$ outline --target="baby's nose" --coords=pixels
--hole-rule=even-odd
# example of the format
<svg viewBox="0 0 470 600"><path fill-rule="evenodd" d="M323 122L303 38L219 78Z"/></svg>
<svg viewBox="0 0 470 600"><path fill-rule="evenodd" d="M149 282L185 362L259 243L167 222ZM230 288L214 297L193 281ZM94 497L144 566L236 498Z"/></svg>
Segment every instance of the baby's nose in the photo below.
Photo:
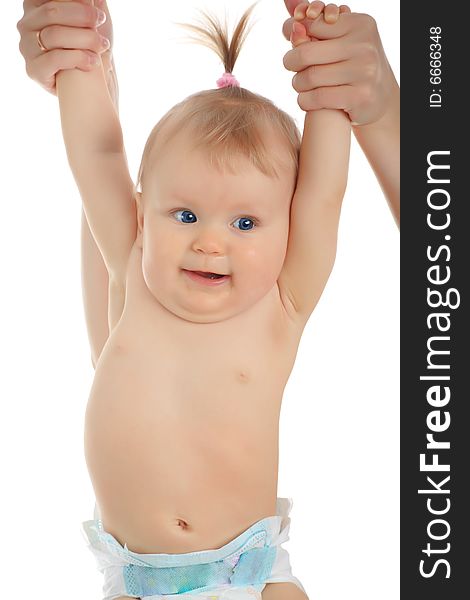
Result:
<svg viewBox="0 0 470 600"><path fill-rule="evenodd" d="M208 253L213 254L220 254L224 252L225 244L223 240L223 236L219 233L216 232L213 228L211 229L206 228L204 231L200 231L193 243L193 249L198 252Z"/></svg>

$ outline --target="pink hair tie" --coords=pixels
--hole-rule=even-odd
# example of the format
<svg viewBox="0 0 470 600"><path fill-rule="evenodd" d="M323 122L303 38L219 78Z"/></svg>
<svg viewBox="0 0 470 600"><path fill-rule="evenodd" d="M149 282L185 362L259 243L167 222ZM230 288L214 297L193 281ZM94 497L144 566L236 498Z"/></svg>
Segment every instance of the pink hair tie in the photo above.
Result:
<svg viewBox="0 0 470 600"><path fill-rule="evenodd" d="M240 87L240 83L237 80L233 75L234 74L225 72L220 79L217 80L217 84L218 88L223 88L227 87L232 86Z"/></svg>

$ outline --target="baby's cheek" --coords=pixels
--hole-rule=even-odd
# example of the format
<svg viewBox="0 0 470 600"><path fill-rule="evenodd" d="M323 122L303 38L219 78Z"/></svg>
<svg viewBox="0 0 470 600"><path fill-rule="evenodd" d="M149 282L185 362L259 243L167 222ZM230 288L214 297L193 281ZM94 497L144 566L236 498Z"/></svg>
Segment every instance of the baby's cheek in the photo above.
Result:
<svg viewBox="0 0 470 600"><path fill-rule="evenodd" d="M281 241L280 249L275 242L271 242L251 248L246 254L246 263L250 265L250 270L253 279L258 287L268 290L276 281L284 259L284 254Z"/></svg>
<svg viewBox="0 0 470 600"><path fill-rule="evenodd" d="M147 287L150 292L154 294L157 286L157 282L155 280L155 274L157 271L154 264L154 257L152 257L151 253L145 250L144 248L142 260L142 272L143 278Z"/></svg>
<svg viewBox="0 0 470 600"><path fill-rule="evenodd" d="M258 244L246 249L243 253L242 259L246 269L248 269L252 272L256 273L260 270L262 270L266 259L266 249L262 245Z"/></svg>
<svg viewBox="0 0 470 600"><path fill-rule="evenodd" d="M144 236L142 264L142 273L147 286L152 293L155 293L162 284L162 278L164 278L168 269L168 262L170 259L170 250L163 240L159 240L159 236L152 232L147 231Z"/></svg>
<svg viewBox="0 0 470 600"><path fill-rule="evenodd" d="M157 268L161 268L167 265L169 266L178 261L181 253L181 241L172 231L160 226L160 223L157 222L152 224L153 226L145 230L145 251L147 255L149 266L151 263Z"/></svg>

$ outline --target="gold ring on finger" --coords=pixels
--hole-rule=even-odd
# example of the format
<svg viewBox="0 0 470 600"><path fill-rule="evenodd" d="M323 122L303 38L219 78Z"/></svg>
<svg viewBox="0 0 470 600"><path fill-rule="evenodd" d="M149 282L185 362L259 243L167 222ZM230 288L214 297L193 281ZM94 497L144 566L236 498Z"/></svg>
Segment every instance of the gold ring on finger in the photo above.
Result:
<svg viewBox="0 0 470 600"><path fill-rule="evenodd" d="M44 46L44 45L41 40L41 37L40 37L42 30L36 32L37 40L38 45L42 52L47 51L49 50Z"/></svg>

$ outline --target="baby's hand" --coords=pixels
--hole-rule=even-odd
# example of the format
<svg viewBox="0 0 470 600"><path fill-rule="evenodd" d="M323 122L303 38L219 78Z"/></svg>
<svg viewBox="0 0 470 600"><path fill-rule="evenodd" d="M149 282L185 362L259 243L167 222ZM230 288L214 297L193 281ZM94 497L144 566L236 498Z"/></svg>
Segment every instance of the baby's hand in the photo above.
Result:
<svg viewBox="0 0 470 600"><path fill-rule="evenodd" d="M310 4L307 2L303 2L297 6L294 12L294 22L292 26L292 31L290 40L294 48L308 41L317 41L317 38L307 35L307 31L305 26L302 22L306 20L316 20L322 17L327 24L335 24L342 13L351 13L350 8L346 5L328 4L326 7L323 1L315 0Z"/></svg>

